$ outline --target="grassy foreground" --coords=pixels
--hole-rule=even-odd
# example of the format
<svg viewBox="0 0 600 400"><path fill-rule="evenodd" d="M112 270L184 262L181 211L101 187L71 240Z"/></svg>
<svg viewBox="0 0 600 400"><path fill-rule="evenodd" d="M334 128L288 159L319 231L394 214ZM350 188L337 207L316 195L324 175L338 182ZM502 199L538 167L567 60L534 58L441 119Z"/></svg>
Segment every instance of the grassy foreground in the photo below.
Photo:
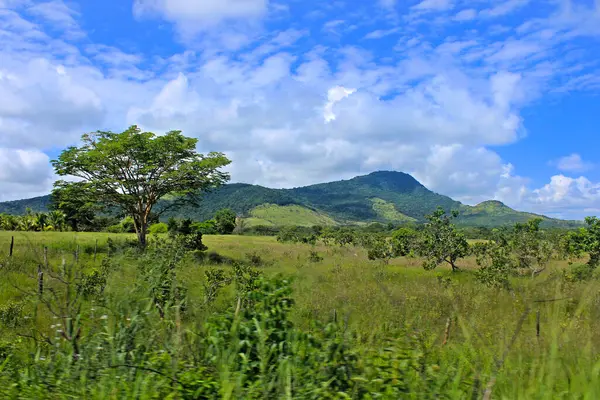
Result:
<svg viewBox="0 0 600 400"><path fill-rule="evenodd" d="M464 272L423 271L419 260L397 259L388 265L367 259L363 249L282 244L270 237L204 236L210 256L186 255L165 274L156 275L154 268L180 256L170 244L143 255L124 245L133 235L94 233L22 233L0 232L0 398L301 398L396 398L600 399L600 282L569 282L561 275L565 265L557 264L535 279L517 278L511 291L486 288L474 281L469 270L474 260L463 261ZM74 310L64 306L69 291L61 282L61 269L74 264L84 274L87 291L75 290L68 300L79 307L73 319L61 318ZM38 266L45 264L44 245L47 249L44 297L38 300ZM79 337L63 332L66 322L80 328ZM165 303L162 319L155 305L166 298L175 299ZM233 276L232 280L214 278L219 269ZM256 270L266 277L258 283L251 282ZM11 236L16 237L12 258L8 257ZM55 316L46 302L62 312ZM73 342L78 346L78 357L73 357ZM105 276L104 286L93 282ZM94 275L94 271L106 271L104 275Z"/></svg>

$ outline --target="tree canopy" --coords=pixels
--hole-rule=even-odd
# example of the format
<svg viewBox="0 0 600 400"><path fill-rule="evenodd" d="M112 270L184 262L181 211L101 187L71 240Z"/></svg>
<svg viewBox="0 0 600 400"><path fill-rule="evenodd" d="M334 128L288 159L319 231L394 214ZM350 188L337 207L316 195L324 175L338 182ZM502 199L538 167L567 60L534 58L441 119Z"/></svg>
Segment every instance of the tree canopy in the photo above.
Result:
<svg viewBox="0 0 600 400"><path fill-rule="evenodd" d="M212 152L205 155L196 152L197 139L183 136L180 131L174 130L159 136L151 132L143 132L135 124L122 133L99 131L81 136L82 143L80 147L72 146L63 151L52 163L58 175L80 178L79 182L69 184L83 188L99 202L106 206L116 206L133 218L135 228L140 244L145 245L149 216L160 199L167 197L171 199L163 209L153 212L160 214L171 208L188 203L196 203L201 192L217 187L229 180L229 175L219 170L231 162L222 153Z"/></svg>

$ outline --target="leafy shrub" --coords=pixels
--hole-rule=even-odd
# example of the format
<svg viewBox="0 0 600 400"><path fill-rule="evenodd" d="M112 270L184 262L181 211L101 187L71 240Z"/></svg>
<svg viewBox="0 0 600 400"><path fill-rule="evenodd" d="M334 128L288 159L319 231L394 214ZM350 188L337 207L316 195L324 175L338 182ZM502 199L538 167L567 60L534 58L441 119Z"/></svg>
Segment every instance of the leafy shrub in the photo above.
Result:
<svg viewBox="0 0 600 400"><path fill-rule="evenodd" d="M189 234L181 234L177 236L177 243L181 246L187 250L194 251L204 251L208 249L203 243L202 238L203 236L201 232L197 231Z"/></svg>
<svg viewBox="0 0 600 400"><path fill-rule="evenodd" d="M591 280L594 276L595 268L587 264L581 264L577 265L573 265L568 269L563 271L563 276L566 281L573 282L586 281Z"/></svg>
<svg viewBox="0 0 600 400"><path fill-rule="evenodd" d="M277 241L284 243L301 243L315 245L318 239L317 235L311 231L304 228L293 226L288 226L290 227L285 227L280 230L277 235Z"/></svg>
<svg viewBox="0 0 600 400"><path fill-rule="evenodd" d="M78 283L77 281L77 289L80 294L86 299L95 298L101 298L107 283L108 270L105 267L100 269L95 268L88 272L83 272Z"/></svg>
<svg viewBox="0 0 600 400"><path fill-rule="evenodd" d="M151 234L163 234L168 232L168 225L164 223L158 223L151 225L147 231Z"/></svg>
<svg viewBox="0 0 600 400"><path fill-rule="evenodd" d="M418 243L419 237L418 232L410 228L404 227L397 230L392 233L392 244L394 251L394 256L414 256L415 252L418 248Z"/></svg>
<svg viewBox="0 0 600 400"><path fill-rule="evenodd" d="M0 323L7 327L12 328L19 326L23 323L22 315L24 306L22 302L10 300L6 303L0 307Z"/></svg>
<svg viewBox="0 0 600 400"><path fill-rule="evenodd" d="M118 224L116 225L112 225L107 228L107 232L112 233L124 233L122 225Z"/></svg>
<svg viewBox="0 0 600 400"><path fill-rule="evenodd" d="M265 262L262 257L258 252L254 251L252 252L246 253L246 259L248 260L249 264L255 267L257 267L265 265Z"/></svg>
<svg viewBox="0 0 600 400"><path fill-rule="evenodd" d="M217 296L218 292L224 287L228 285L232 282L232 278L225 270L221 269L210 269L205 271L206 280L203 284L204 289L205 303L209 304L213 302Z"/></svg>
<svg viewBox="0 0 600 400"><path fill-rule="evenodd" d="M311 250L309 254L309 259L308 257L309 262L317 263L322 261L323 259L323 257L317 252L313 250Z"/></svg>
<svg viewBox="0 0 600 400"><path fill-rule="evenodd" d="M216 222L213 220L206 220L208 221L201 222L197 222L193 224L192 225L192 229L203 234L209 235L213 235L218 233L217 230Z"/></svg>

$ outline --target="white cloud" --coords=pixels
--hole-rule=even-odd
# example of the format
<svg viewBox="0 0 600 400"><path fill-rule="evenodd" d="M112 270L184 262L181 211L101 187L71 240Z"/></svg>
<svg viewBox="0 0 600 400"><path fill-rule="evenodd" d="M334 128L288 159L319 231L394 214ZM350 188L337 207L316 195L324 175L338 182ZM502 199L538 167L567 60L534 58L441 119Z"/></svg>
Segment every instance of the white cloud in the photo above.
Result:
<svg viewBox="0 0 600 400"><path fill-rule="evenodd" d="M366 35L365 34L365 39L378 39L391 35L400 31L400 28L396 27L397 28L393 28L385 30L377 30L370 32Z"/></svg>
<svg viewBox="0 0 600 400"><path fill-rule="evenodd" d="M39 2L27 8L28 13L40 18L49 23L55 28L63 30L72 39L85 37L85 32L81 30L76 20L79 14L69 7L62 0L51 0L53 1Z"/></svg>
<svg viewBox="0 0 600 400"><path fill-rule="evenodd" d="M387 60L363 47L365 41L342 47L327 47L314 38L321 33L297 27L275 32L262 31L246 38L247 24L261 20L273 5L265 1L251 0L236 8L233 0L194 2L156 0L134 5L139 16L157 16L175 24L182 33L192 36L200 30L216 43L211 47L201 40L201 51L190 41L187 50L160 59L93 42L76 48L60 33L58 39L28 17L14 12L0 12L0 50L5 56L0 61L0 146L10 164L0 176L0 189L6 198L17 198L47 190L52 174L40 149L59 149L76 142L83 132L98 129L120 130L133 122L158 133L177 128L198 139L200 151L223 151L234 160L229 168L234 180L279 187L296 186L350 177L382 168L409 172L432 189L471 204L493 198L538 212L559 212L566 215L582 209L599 208L597 185L584 178L553 177L550 183L534 191L526 189L530 183L490 147L511 144L525 135L520 109L545 90L544 83L568 73L572 87L591 88L594 74L572 69L576 66L552 52L560 40L536 25L510 37L492 38L481 31L467 31L443 39L399 26L371 31L365 38L379 38L395 33L404 34ZM323 31L343 35L354 26L351 15L341 13L325 24ZM409 12L422 16L430 10L447 11L454 5L450 1L424 0ZM447 20L470 20L478 16L474 10L463 10ZM445 21L423 18L419 21L436 32ZM15 168L29 171L22 183L14 182ZM67 29L72 20L53 20ZM65 13L77 21L75 12Z"/></svg>
<svg viewBox="0 0 600 400"><path fill-rule="evenodd" d="M9 149L0 147L0 201L14 199L13 194L17 192L20 196L27 197L32 197L46 194L51 189L54 177L49 163L49 159L47 155L37 150L31 150Z"/></svg>
<svg viewBox="0 0 600 400"><path fill-rule="evenodd" d="M157 14L170 22L175 23L183 33L192 35L198 32L215 27L223 23L234 21L244 21L261 18L267 13L269 4L269 0L135 0L133 8L135 14L140 17Z"/></svg>
<svg viewBox="0 0 600 400"><path fill-rule="evenodd" d="M439 11L448 9L452 8L454 4L452 0L422 0L421 2L413 6L412 9L420 11Z"/></svg>
<svg viewBox="0 0 600 400"><path fill-rule="evenodd" d="M581 218L587 213L596 213L600 206L600 183L594 183L585 177L572 178L561 175L551 176L550 182L542 187L533 191L528 200L531 208L537 208L557 217L566 218Z"/></svg>
<svg viewBox="0 0 600 400"><path fill-rule="evenodd" d="M567 156L562 157L556 161L556 165L559 170L567 172L582 172L591 169L593 165L583 160L581 156L576 153L574 153Z"/></svg>
<svg viewBox="0 0 600 400"><path fill-rule="evenodd" d="M328 100L324 108L324 118L325 122L329 122L334 121L336 117L333 112L333 108L335 104L352 94L357 90L355 89L349 89L339 86L329 89L328 94Z"/></svg>
<svg viewBox="0 0 600 400"><path fill-rule="evenodd" d="M455 15L453 19L456 21L469 21L475 19L477 15L477 11L474 9L465 9L460 11Z"/></svg>
<svg viewBox="0 0 600 400"><path fill-rule="evenodd" d="M503 1L499 1L498 4L490 8L485 9L480 12L480 15L486 17L498 17L506 15L528 5L532 0L505 0Z"/></svg>

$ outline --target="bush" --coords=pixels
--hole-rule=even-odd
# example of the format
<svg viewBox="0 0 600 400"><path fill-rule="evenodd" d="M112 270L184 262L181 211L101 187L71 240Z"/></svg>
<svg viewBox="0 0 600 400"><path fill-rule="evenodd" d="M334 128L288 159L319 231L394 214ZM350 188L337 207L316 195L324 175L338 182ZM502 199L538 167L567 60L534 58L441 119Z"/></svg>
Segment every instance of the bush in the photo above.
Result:
<svg viewBox="0 0 600 400"><path fill-rule="evenodd" d="M568 269L563 271L563 275L564 279L570 282L575 282L591 280L594 276L595 267L588 264L581 264L577 265L573 265Z"/></svg>
<svg viewBox="0 0 600 400"><path fill-rule="evenodd" d="M168 231L168 225L164 223L158 223L151 225L149 228L149 233L152 234L160 234L167 233Z"/></svg>
<svg viewBox="0 0 600 400"><path fill-rule="evenodd" d="M127 217L122 220L120 224L122 228L122 231L126 233L134 233L135 231L134 221L132 217Z"/></svg>
<svg viewBox="0 0 600 400"><path fill-rule="evenodd" d="M108 227L106 230L110 233L122 233L124 232L122 226L119 224L115 225L113 225Z"/></svg>
<svg viewBox="0 0 600 400"><path fill-rule="evenodd" d="M0 323L7 327L12 328L19 326L22 322L23 303L10 300L0 308Z"/></svg>
<svg viewBox="0 0 600 400"><path fill-rule="evenodd" d="M192 228L193 230L201 233L207 235L213 235L218 233L217 231L216 222L213 220L206 220L208 221L201 222L197 222L192 224Z"/></svg>

